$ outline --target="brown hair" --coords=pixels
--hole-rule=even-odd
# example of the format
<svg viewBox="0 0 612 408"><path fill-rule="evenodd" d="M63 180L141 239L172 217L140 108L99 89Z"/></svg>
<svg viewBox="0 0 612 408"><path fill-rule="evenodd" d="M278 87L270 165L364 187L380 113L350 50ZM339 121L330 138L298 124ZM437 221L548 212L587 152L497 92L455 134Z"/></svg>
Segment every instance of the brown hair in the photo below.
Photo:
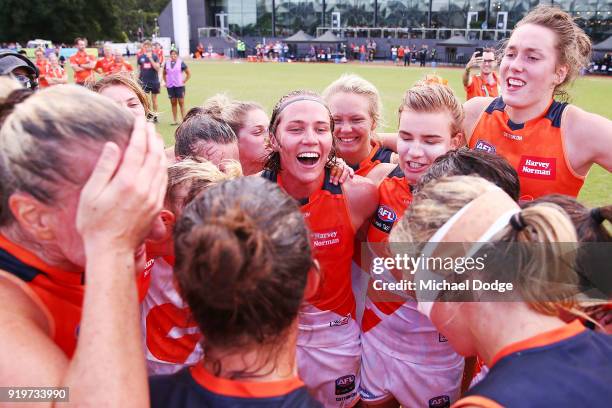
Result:
<svg viewBox="0 0 612 408"><path fill-rule="evenodd" d="M189 110L181 124L175 132L175 157L182 158L192 156L196 156L197 144L201 141L223 144L238 143L237 137L233 130L224 122L218 120L206 112L206 110L200 107L196 107Z"/></svg>
<svg viewBox="0 0 612 408"><path fill-rule="evenodd" d="M313 266L307 230L297 202L281 191L277 185L259 177L242 177L210 187L192 201L185 209L175 229L176 264L174 271L182 295L186 302L205 339L205 350L218 349L228 350L251 346L282 345L289 329L296 321L303 298L309 269Z"/></svg>
<svg viewBox="0 0 612 408"><path fill-rule="evenodd" d="M317 101L325 107L328 113L330 122L330 130L332 137L332 147L327 161L327 165L334 165L336 160L336 139L333 135L334 127L334 121L330 111L326 104L316 92L305 90L296 90L284 95L277 103L274 107L270 120L269 130L270 138L268 147L269 153L264 164L264 168L277 173L281 171L281 167L280 152L274 150L271 144L271 139L275 139L280 146L280 142L276 137L276 131L281 119L281 113L289 103L293 100L304 98Z"/></svg>
<svg viewBox="0 0 612 408"><path fill-rule="evenodd" d="M520 245L514 253L511 269L518 274L515 279L515 290L532 309L540 313L550 315L559 315L559 307L571 309L575 306L575 296L578 291L578 275L574 269L575 253L567 250L568 243L576 242L576 234L569 218L561 208L552 204L539 204L522 210L519 214L524 227L518 231L509 224L491 240L494 242L536 244L545 245ZM425 243L455 214L466 205L480 196L496 188L493 184L483 178L470 176L451 176L438 179L427 184L415 195L408 211L391 233L390 242L406 242ZM482 270L483 280L493 281L500 278L498 270L489 266ZM445 278L451 280L460 276L451 270ZM458 295L454 292L448 293L452 296Z"/></svg>
<svg viewBox="0 0 612 408"><path fill-rule="evenodd" d="M405 92L399 108L399 117L404 110L409 110L419 113L426 113L446 111L450 114L452 121L450 125L451 136L455 136L459 133L463 133L463 123L465 115L462 105L455 95L451 88L442 84L425 80L418 82L412 87Z"/></svg>
<svg viewBox="0 0 612 408"><path fill-rule="evenodd" d="M555 204L562 208L569 216L575 226L579 242L612 242L612 237L609 232L603 224L604 221L612 222L612 205L590 209L581 204L574 198L569 196L558 194L551 194L539 198L533 201L523 203L522 208L528 208L543 203L550 203Z"/></svg>
<svg viewBox="0 0 612 408"><path fill-rule="evenodd" d="M130 113L118 106L109 99L72 84L47 88L35 93L26 99L14 98L12 93L0 106L0 116L5 118L0 129L0 172L2 189L0 200L0 227L11 223L14 219L8 205L8 199L16 191L25 192L44 204L56 204L56 194L66 188L64 183L79 184L83 182L83 172L74 165L74 157L81 152L92 148L93 143L101 145L109 140L121 146L126 145L132 132L134 118Z"/></svg>
<svg viewBox="0 0 612 408"><path fill-rule="evenodd" d="M232 100L223 94L216 94L207 100L202 107L206 113L218 120L227 123L232 129L237 136L239 132L244 126L244 123L246 116L250 111L259 109L263 111L264 109L261 105L255 102L242 101Z"/></svg>
<svg viewBox="0 0 612 408"><path fill-rule="evenodd" d="M139 83L128 74L126 73L115 73L104 76L97 80L93 80L86 83L87 87L93 91L99 93L106 87L118 85L127 87L137 96L145 111L146 117L149 118L155 114L151 108L150 102ZM94 76L89 77L94 79Z"/></svg>
<svg viewBox="0 0 612 408"><path fill-rule="evenodd" d="M422 189L424 185L432 181L445 176L464 175L474 175L479 176L495 184L503 190L515 201L519 201L520 188L520 184L516 170L510 165L506 159L499 155L474 150L465 147L454 150L451 150L441 156L439 156L420 179L414 191Z"/></svg>
<svg viewBox="0 0 612 408"><path fill-rule="evenodd" d="M522 208L528 208L545 203L555 204L562 208L569 216L576 230L578 239L581 243L576 259L576 269L580 277L581 290L588 291L594 288L609 296L612 289L609 278L607 278L604 265L610 265L610 260L609 244L605 247L592 243L612 243L612 236L603 224L605 220L612 223L612 205L590 209L578 202L575 198L559 194L551 194L539 198L533 201L523 203Z"/></svg>
<svg viewBox="0 0 612 408"><path fill-rule="evenodd" d="M544 5L538 5L516 24L515 30L523 25L532 24L538 25L552 30L556 36L557 64L567 66L568 72L563 82L556 86L553 94L567 99L567 93L564 89L576 79L579 74L581 69L587 66L590 61L591 57L592 46L591 41L584 31L577 25L571 15L557 7Z"/></svg>

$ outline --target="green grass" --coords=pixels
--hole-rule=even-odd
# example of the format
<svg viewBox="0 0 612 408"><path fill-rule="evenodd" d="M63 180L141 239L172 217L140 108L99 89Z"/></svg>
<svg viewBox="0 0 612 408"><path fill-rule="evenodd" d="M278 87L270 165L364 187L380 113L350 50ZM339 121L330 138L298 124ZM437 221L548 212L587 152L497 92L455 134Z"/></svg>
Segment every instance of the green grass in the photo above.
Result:
<svg viewBox="0 0 612 408"><path fill-rule="evenodd" d="M289 91L297 89L309 89L320 92L330 83L344 73L348 72L360 75L373 83L379 90L383 98L384 120L379 130L390 132L397 130L397 111L403 92L426 74L435 72L448 80L450 85L461 99L466 98L461 81L462 70L454 68L423 68L413 67L407 68L388 65L335 64L275 63L245 63L186 61L192 73L192 80L187 84L186 107L191 107L202 104L208 97L220 92L225 92L233 98L258 101L270 113L273 106L280 97ZM612 110L609 97L612 93L612 79L597 77L586 77L578 80L570 91L573 103L588 111L602 115L612 119ZM598 166L594 166L589 174L585 185L581 191L580 200L590 205L608 204L612 202L612 175ZM170 106L166 91L162 90L159 99L160 122L158 128L168 145L172 144L175 127L170 126L172 119Z"/></svg>

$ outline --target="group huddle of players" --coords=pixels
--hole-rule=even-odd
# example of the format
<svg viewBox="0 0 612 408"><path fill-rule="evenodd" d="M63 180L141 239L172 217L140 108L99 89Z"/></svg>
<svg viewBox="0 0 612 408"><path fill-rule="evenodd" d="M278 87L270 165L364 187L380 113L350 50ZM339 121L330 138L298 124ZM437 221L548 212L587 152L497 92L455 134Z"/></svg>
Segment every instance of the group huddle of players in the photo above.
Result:
<svg viewBox="0 0 612 408"><path fill-rule="evenodd" d="M589 209L575 200L593 163L612 172L612 121L557 100L588 60L591 42L570 16L556 8L539 6L518 23L504 48L500 63L501 97L471 99L463 105L440 77L427 77L407 90L399 105L398 133L376 134L382 119L380 96L374 85L356 75L342 75L320 94L298 90L281 97L269 118L261 105L216 96L188 112L175 133L175 146L166 149L147 118L151 112L146 96L135 81L124 74L110 74L86 88L60 84L34 93L3 80L0 96L0 293L4 306L0 310L0 385L11 387L67 387L72 405L188 407L352 407L535 407L544 404L558 407L605 406L612 398L612 353L610 293L604 270L588 269L584 251L566 251L561 244L611 243L612 239L604 223L612 221L612 205ZM458 283L458 273L418 268L400 277L395 269L372 273L372 257L391 257L410 244L423 256L458 256L476 253L479 242L518 244L527 249L546 245L546 254L524 250L503 261L515 273L514 290L486 302L475 288L468 293L375 291L373 278L390 284L411 275L413 280L437 278ZM486 283L498 280L501 271L485 267L472 276ZM446 243L470 243L460 252L445 253ZM585 301L585 287L598 292L598 301Z"/></svg>

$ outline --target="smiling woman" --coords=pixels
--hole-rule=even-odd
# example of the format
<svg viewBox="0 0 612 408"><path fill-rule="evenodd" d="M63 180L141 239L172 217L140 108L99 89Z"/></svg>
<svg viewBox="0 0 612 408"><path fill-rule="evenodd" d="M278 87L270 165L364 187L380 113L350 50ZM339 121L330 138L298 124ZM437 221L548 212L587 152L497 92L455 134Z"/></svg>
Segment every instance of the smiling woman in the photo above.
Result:
<svg viewBox="0 0 612 408"><path fill-rule="evenodd" d="M519 175L521 187L521 200L532 200L543 195L556 192L576 197L592 164L596 163L612 172L612 122L604 117L586 112L575 106L553 100L554 96L566 97L566 87L572 83L589 60L591 49L590 40L567 13L555 7L538 6L518 23L506 45L500 67L502 87L502 96L498 98L474 98L465 103L466 117L465 127L471 148L502 155L515 167Z"/></svg>
<svg viewBox="0 0 612 408"><path fill-rule="evenodd" d="M375 130L380 124L382 117L382 102L378 91L374 85L361 77L353 74L345 74L328 86L323 93L323 98L328 104L334 120L334 135L337 141L337 154L349 164L355 171L357 175L368 177L377 184L394 166L378 166L379 164L396 162L397 157L392 150L381 146L375 138ZM375 167L384 167L380 171L372 172Z"/></svg>
<svg viewBox="0 0 612 408"><path fill-rule="evenodd" d="M362 332L361 399L369 407L389 406L394 402L398 406L427 406L432 399L444 397L449 401L457 400L464 361L447 344L439 341L439 334L428 319L416 310L416 304L413 299L407 300L405 296L395 298L388 296L389 291L385 291L385 301L379 300L375 291L369 290L362 322ZM464 143L461 125L464 117L462 106L450 88L441 84L422 81L406 91L399 109L400 118L398 146L399 164L379 185L379 206L367 232L367 240L376 256L383 256L382 244L388 242L389 233L404 215L412 200L412 188L437 158ZM380 279L373 268L371 272L374 279ZM382 384L380 378L390 378ZM437 377L435 382L427 381L433 377ZM388 283L398 283L394 280Z"/></svg>
<svg viewBox="0 0 612 408"><path fill-rule="evenodd" d="M302 203L301 209L310 232L313 254L320 266L321 284L316 294L308 299L300 311L298 345L298 371L313 395L327 406L350 406L358 399L360 348L358 325L355 320L356 305L351 286L351 264L355 232L374 212L378 199L376 188L372 182L358 175L338 187L329 182L330 169L326 168L326 163L334 160L334 124L328 107L316 93L307 91L295 91L281 98L273 110L270 126L270 153L263 176L279 185L291 196ZM321 361L334 361L332 366Z"/></svg>

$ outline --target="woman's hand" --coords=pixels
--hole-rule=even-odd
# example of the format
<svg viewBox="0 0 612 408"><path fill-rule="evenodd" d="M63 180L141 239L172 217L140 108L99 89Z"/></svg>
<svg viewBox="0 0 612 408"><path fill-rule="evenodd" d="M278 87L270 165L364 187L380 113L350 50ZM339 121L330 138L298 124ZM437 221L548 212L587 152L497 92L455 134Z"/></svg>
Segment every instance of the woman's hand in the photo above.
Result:
<svg viewBox="0 0 612 408"><path fill-rule="evenodd" d="M83 239L86 248L91 245L133 251L142 244L152 225L162 208L167 182L167 172L163 141L157 136L153 125L145 122L144 118L137 118L134 127L129 144L125 151L122 159L119 147L113 142L106 143L91 175L81 192L76 221L77 228Z"/></svg>
<svg viewBox="0 0 612 408"><path fill-rule="evenodd" d="M336 157L336 161L335 166L331 167L330 182L335 185L341 184L345 182L350 178L354 176L355 172L343 159Z"/></svg>

